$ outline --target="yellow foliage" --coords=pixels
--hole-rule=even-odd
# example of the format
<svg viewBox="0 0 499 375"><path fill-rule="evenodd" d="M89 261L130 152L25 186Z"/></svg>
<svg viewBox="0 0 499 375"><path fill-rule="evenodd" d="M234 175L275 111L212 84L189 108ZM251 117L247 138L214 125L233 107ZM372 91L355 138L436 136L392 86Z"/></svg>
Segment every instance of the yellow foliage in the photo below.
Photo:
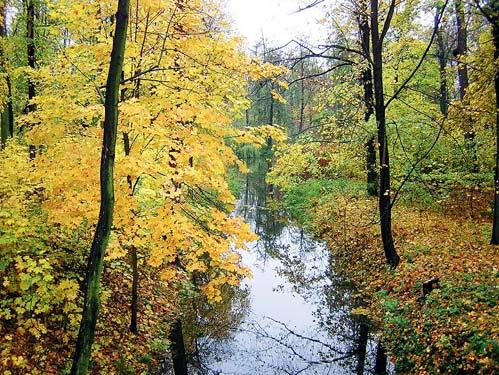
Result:
<svg viewBox="0 0 499 375"><path fill-rule="evenodd" d="M106 259L110 260L123 257L131 245L146 256L148 265L165 268L162 276L169 275L175 281L175 272L171 272L172 266L178 259L189 272L215 270L216 280L207 290L216 301L216 293L211 289L224 283L232 284L247 272L239 264L239 257L230 256L233 244L243 248L244 241L252 239L249 227L220 210L209 207L216 201L228 208L235 202L225 180L228 168L235 164L242 165L232 151L224 142L224 138L237 136L238 141L262 145L269 136L276 141L284 140L283 131L276 127L264 126L240 132L232 127L231 119L248 106L245 96L247 75L257 78L276 75L281 71L270 65L248 60L240 51L237 39L215 31L206 31L199 12L191 12L181 17L174 13L174 1L149 1L140 3L136 20L132 14L130 34L137 35L128 42L125 60L124 77L127 83L122 86L115 177L115 228ZM113 13L112 2L54 2L50 7L52 18L62 23L75 41L63 48L56 59L40 69L36 76L41 89L36 101L39 110L23 119L29 129L27 139L37 145L43 145L47 149L34 160L30 178L45 189L43 204L50 223L73 229L85 223L95 223L98 215L99 189L99 169L102 111L101 98L111 40L107 32L112 26L102 21L102 16ZM175 53L163 50L157 38L158 33L175 46ZM168 27L186 32L183 38L163 34ZM194 2L191 9L220 11L202 2ZM86 38L94 38L90 45Z"/></svg>
<svg viewBox="0 0 499 375"><path fill-rule="evenodd" d="M212 302L220 301L222 287L236 285L249 274L236 250L256 238L249 226L229 213L236 201L227 184L227 171L233 166L248 170L227 144L226 139L263 146L269 137L278 143L286 139L281 128L267 125L242 131L233 126L233 119L240 117L250 103L246 97L248 79L276 79L283 69L247 58L240 47L240 40L223 31L226 24L216 3L198 0L189 2L189 12L182 12L174 0L141 0L131 14L122 85L114 177L115 203L113 230L106 257L110 269L126 267L127 255L132 248L138 252L141 275L161 275L154 280L162 290L178 288L179 281L193 283ZM40 61L36 70L23 67L15 69L10 78L17 80L29 76L36 84L35 111L16 119L25 130L24 139L10 142L0 153L0 230L3 234L0 249L10 260L6 269L0 261L0 281L3 299L7 294L14 296L6 308L0 309L1 321L14 322L18 333L42 343L57 326L68 325L63 334L57 333L57 342L66 344L72 340L79 317L81 271L99 211L99 167L101 154L104 88L111 49L115 0L47 1L46 38L54 43L51 59ZM8 352L9 360L2 365L22 370L24 357ZM110 283L102 292L104 306L113 302ZM100 362L110 361L97 347L96 356ZM27 145L36 146L36 156L30 159ZM206 17L216 20L217 28L211 28ZM202 285L193 277L204 273ZM164 297L164 304L171 307L171 301ZM68 269L75 271L65 277Z"/></svg>

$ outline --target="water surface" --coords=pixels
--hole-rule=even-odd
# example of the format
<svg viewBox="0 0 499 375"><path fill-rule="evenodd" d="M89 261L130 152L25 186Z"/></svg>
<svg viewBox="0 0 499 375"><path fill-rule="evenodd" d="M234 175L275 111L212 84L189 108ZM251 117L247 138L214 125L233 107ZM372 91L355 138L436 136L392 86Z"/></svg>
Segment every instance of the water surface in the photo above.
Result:
<svg viewBox="0 0 499 375"><path fill-rule="evenodd" d="M204 322L216 326L218 320L224 323L223 330L205 330L205 335L196 340L196 357L199 373L236 375L261 374L353 374L372 373L376 344L367 334L366 325L352 318L350 311L361 302L348 284L334 272L334 263L330 253L324 244L312 238L300 228L289 223L285 215L268 209L270 187L265 182L266 163L255 163L254 172L245 177L242 191L234 213L245 218L259 236L258 240L250 244L250 252L241 252L244 264L250 267L254 278L244 281L242 287L230 294L229 306L219 313L211 314L211 318Z"/></svg>

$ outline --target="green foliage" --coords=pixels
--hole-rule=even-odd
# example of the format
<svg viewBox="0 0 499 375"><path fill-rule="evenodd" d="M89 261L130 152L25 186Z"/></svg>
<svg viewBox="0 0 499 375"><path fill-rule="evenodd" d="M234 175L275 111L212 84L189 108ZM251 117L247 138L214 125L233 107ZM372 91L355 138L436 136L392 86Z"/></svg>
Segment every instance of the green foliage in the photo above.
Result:
<svg viewBox="0 0 499 375"><path fill-rule="evenodd" d="M227 181L229 188L229 189L234 196L239 196L240 193L242 189L242 178L241 174L237 169L233 168L230 168L227 177Z"/></svg>
<svg viewBox="0 0 499 375"><path fill-rule="evenodd" d="M342 195L365 195L364 186L360 183L353 183L346 179L326 180L328 179L312 179L299 184L293 185L290 189L285 192L283 202L285 207L293 218L297 220L300 224L308 226L312 223L313 214L312 207L319 203L334 199L334 197Z"/></svg>
<svg viewBox="0 0 499 375"><path fill-rule="evenodd" d="M406 354L411 353L415 355L419 355L424 351L424 346L420 344L414 327L406 314L406 310L394 299L385 291L380 291L378 298L382 301L381 305L383 309L383 329L388 337L397 337L399 341L396 346L390 347L391 353L397 358L396 367L396 371L402 373L409 373L414 371L414 360Z"/></svg>
<svg viewBox="0 0 499 375"><path fill-rule="evenodd" d="M76 261L78 252L69 252L64 249L77 248L78 243L67 237L62 236L46 224L43 217L32 217L33 208L25 211L3 211L0 220L0 226L2 259L0 263L0 282L3 286L0 292L0 316L4 325L17 324L20 330L26 331L38 339L47 332L47 326L56 322L63 322L70 327L75 321L75 315L78 311L77 300L79 293L78 274L74 272L62 272L70 263ZM52 246L57 246L60 250L55 252ZM23 233L29 233L28 237Z"/></svg>
<svg viewBox="0 0 499 375"><path fill-rule="evenodd" d="M121 356L116 362L116 368L119 375L132 375L136 374L136 373L135 369L130 365L126 363L128 362Z"/></svg>

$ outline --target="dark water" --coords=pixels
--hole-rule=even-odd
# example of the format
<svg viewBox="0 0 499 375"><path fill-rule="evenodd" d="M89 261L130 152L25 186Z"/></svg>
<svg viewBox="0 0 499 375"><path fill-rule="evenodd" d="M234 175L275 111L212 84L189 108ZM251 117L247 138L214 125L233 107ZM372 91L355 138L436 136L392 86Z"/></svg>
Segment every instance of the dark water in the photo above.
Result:
<svg viewBox="0 0 499 375"><path fill-rule="evenodd" d="M250 245L250 252L241 252L244 263L253 271L253 278L245 281L240 288L228 290L224 304L214 310L210 308L196 312L195 319L199 329L193 344L195 372L201 374L364 374L373 373L376 344L367 330L367 325L352 318L350 311L361 303L359 299L345 280L336 274L331 254L323 243L313 239L300 228L290 224L283 215L268 209L269 186L265 183L266 163L257 163L252 166L254 171L244 178L244 185L234 214L243 216L260 238Z"/></svg>

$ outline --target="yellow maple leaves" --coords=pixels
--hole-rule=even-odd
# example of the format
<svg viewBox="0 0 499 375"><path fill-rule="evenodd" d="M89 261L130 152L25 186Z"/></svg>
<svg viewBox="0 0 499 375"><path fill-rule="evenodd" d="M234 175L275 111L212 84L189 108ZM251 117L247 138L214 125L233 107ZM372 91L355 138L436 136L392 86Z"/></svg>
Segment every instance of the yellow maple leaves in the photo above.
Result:
<svg viewBox="0 0 499 375"><path fill-rule="evenodd" d="M189 12L182 13L176 1L150 1L133 2L123 76L115 175L115 213L113 233L107 260L123 258L133 246L147 265L161 268L164 280L175 281L182 274L202 272L210 276L203 288L214 301L219 297L217 290L223 284L234 284L248 273L233 247L243 248L246 242L255 239L248 225L229 214L235 200L226 183L227 170L232 166L245 167L226 143L227 138L240 143L265 144L268 138L278 141L284 140L284 131L271 125L242 130L234 128L232 122L249 104L246 97L248 76L254 79L276 77L283 69L248 59L239 47L240 40L206 24L205 17L220 17L220 10L211 3L200 1L189 3ZM97 221L99 200L99 169L103 88L111 44L112 16L114 12L114 1L48 1L49 16L56 26L49 26L48 34L62 42L56 50L54 58L32 73L37 83L37 111L21 118L27 130L25 140L41 150L32 161L28 160L26 149L19 147L8 151L18 159L5 169L18 168L26 181L40 187L42 207L48 215L48 223L72 230Z"/></svg>

